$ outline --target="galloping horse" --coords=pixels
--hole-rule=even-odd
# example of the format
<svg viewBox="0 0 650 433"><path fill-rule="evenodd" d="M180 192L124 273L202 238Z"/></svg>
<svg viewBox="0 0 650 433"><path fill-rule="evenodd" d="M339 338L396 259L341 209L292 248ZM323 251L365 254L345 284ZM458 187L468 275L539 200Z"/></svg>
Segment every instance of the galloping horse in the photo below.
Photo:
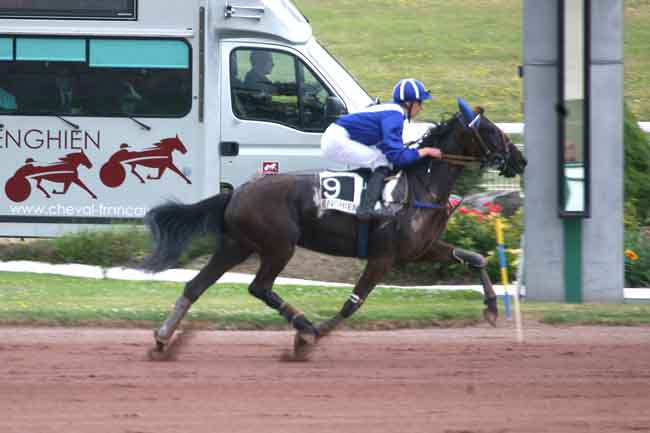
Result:
<svg viewBox="0 0 650 433"><path fill-rule="evenodd" d="M403 208L395 217L371 221L369 229L369 253L366 267L349 298L337 314L319 325L312 324L304 314L281 298L273 289L274 280L292 257L296 245L327 254L348 257L356 257L358 220L353 215L319 209L319 174L283 174L259 178L241 186L231 193L222 193L194 204L167 203L152 209L144 219L152 233L155 246L144 267L153 270L163 270L175 264L181 252L193 236L209 232L216 232L220 240L217 251L195 278L188 282L165 322L155 334L156 347L151 354L164 352L175 330L193 303L227 271L256 252L262 264L249 288L250 293L280 313L297 331L293 346L298 355L308 352L318 339L330 333L337 325L357 311L372 290L395 263L455 261L467 264L478 272L484 291L484 317L494 326L498 315L496 296L485 268L487 263L483 256L440 241L450 215L447 204L454 183L467 163L497 168L501 175L508 177L523 173L527 161L507 136L479 110L471 114L461 112L429 130L419 141L419 146L439 147L444 155L442 160L424 159L404 170L408 183L410 205Z"/></svg>
<svg viewBox="0 0 650 433"><path fill-rule="evenodd" d="M128 164L131 168L131 173L136 176L141 183L145 183L144 179L136 170L137 165L158 169L157 176L147 175L147 179L152 180L157 180L161 178L165 170L168 168L185 180L189 185L191 182L175 165L172 158L172 153L176 150L185 155L188 151L178 136L162 139L151 147L142 151L128 151L128 144L122 144L120 150L113 154L100 170L100 178L105 185L113 188L119 186L124 182L126 175L125 169L122 164Z"/></svg>
<svg viewBox="0 0 650 433"><path fill-rule="evenodd" d="M42 166L35 166L33 159L29 158L25 162L7 182L5 186L5 192L10 199L16 202L20 202L26 200L31 193L31 187L28 179L35 179L37 188L43 192L47 198L51 197L47 190L40 184L44 180L57 183L63 183L63 189L60 191L52 190L52 194L65 194L73 182L90 194L94 200L98 197L83 183L79 177L77 167L82 165L88 168L92 168L92 164L85 153L82 151L67 154L59 159L59 162Z"/></svg>

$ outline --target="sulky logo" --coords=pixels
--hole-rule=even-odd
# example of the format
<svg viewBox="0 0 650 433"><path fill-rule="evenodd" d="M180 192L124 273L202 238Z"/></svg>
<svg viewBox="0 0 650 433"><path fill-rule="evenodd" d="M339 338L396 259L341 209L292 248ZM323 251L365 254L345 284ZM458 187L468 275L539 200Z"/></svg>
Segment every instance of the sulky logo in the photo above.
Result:
<svg viewBox="0 0 650 433"><path fill-rule="evenodd" d="M94 199L98 198L84 183L79 177L78 168L80 164L89 169L92 168L92 164L84 152L82 151L70 153L60 158L58 162L53 163L41 166L35 165L35 161L31 158L28 158L23 166L18 169L13 176L9 178L5 185L5 192L8 198L15 202L21 202L25 200L30 196L32 188L30 181L35 181L36 188L43 192L48 199L51 196L42 184L43 179L54 183L60 183L64 185L61 191L52 190L52 194L66 194L70 186L74 183L86 191Z"/></svg>
<svg viewBox="0 0 650 433"><path fill-rule="evenodd" d="M279 162L277 161L263 161L262 164L262 174L265 175L269 175L278 174L279 172Z"/></svg>
<svg viewBox="0 0 650 433"><path fill-rule="evenodd" d="M178 136L163 139L160 142L154 143L153 147L140 151L130 151L130 146L126 143L120 144L120 150L114 153L102 167L100 171L100 178L103 184L109 187L114 188L119 187L124 181L126 177L126 173L125 166L130 166L130 172L142 183L145 183L145 179L136 170L136 166L140 166L157 169L157 176L147 175L146 179L151 180L157 180L161 178L166 169L170 169L189 184L193 183L173 164L172 153L176 150L185 155L188 151Z"/></svg>

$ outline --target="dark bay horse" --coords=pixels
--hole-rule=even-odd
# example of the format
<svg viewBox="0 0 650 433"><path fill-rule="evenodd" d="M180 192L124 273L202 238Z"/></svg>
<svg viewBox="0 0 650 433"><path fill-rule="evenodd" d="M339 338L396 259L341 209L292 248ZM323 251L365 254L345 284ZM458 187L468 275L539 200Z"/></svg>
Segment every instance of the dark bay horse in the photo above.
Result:
<svg viewBox="0 0 650 433"><path fill-rule="evenodd" d="M195 278L188 282L164 323L155 334L156 346L152 353L163 353L178 325L194 302L227 271L254 253L259 255L260 267L249 289L250 293L280 313L297 331L294 345L297 353L310 350L316 341L331 332L337 325L357 311L372 290L395 263L454 261L465 263L477 271L484 289L485 317L494 326L498 314L496 296L485 268L487 263L483 256L440 241L450 215L447 203L454 183L467 163L497 168L502 176L510 177L523 173L527 161L505 134L478 109L472 122L466 114L460 113L432 128L420 139L419 146L433 146L442 149L443 160L424 159L404 170L409 184L409 203L395 217L371 221L369 229L369 253L366 267L349 298L334 316L319 325L312 324L302 312L282 299L273 289L274 281L291 258L297 245L316 251L336 256L357 257L357 223L355 216L334 211L323 211L320 206L318 174L283 174L259 178L241 186L231 193L222 193L194 204L167 203L152 209L145 218L154 240L154 251L145 263L146 268L159 271L174 265L192 237L209 232L217 233L220 240L217 251Z"/></svg>

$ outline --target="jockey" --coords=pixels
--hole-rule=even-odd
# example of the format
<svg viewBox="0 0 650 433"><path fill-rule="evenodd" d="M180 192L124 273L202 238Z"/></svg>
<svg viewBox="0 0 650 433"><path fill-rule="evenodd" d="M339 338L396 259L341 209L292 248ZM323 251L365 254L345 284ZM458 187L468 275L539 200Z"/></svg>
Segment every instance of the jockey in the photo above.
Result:
<svg viewBox="0 0 650 433"><path fill-rule="evenodd" d="M374 210L375 203L380 199L384 184L385 177L389 174L392 168L401 168L411 165L424 157L441 158L441 151L436 148L409 149L404 144L402 136L405 120L414 119L421 112L423 100L433 99L421 81L411 78L400 80L393 89L393 102L371 106L362 111L342 116L327 128L321 139L321 149L325 158L338 162L371 169L372 173L367 184L367 190L357 211L358 218L363 221L385 216L384 212Z"/></svg>

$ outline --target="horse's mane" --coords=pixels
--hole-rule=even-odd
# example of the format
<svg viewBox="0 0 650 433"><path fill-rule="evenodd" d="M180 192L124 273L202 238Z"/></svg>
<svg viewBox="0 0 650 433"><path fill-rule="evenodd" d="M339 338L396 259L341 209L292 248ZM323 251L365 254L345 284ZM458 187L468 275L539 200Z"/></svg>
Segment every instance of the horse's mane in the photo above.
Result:
<svg viewBox="0 0 650 433"><path fill-rule="evenodd" d="M84 153L82 152L72 152L74 153L70 153L62 157L59 157L58 160L64 162L72 162L76 161L76 155L79 155Z"/></svg>
<svg viewBox="0 0 650 433"><path fill-rule="evenodd" d="M430 122L435 125L427 130L422 137L420 141L420 147L435 147L440 148L440 142L445 137L453 130L455 125L458 121L459 114L456 113L445 119L442 119L438 122Z"/></svg>
<svg viewBox="0 0 650 433"><path fill-rule="evenodd" d="M153 146L159 148L163 148L168 145L172 147L181 140L177 137L169 137L167 138L162 138L159 142L153 143Z"/></svg>

